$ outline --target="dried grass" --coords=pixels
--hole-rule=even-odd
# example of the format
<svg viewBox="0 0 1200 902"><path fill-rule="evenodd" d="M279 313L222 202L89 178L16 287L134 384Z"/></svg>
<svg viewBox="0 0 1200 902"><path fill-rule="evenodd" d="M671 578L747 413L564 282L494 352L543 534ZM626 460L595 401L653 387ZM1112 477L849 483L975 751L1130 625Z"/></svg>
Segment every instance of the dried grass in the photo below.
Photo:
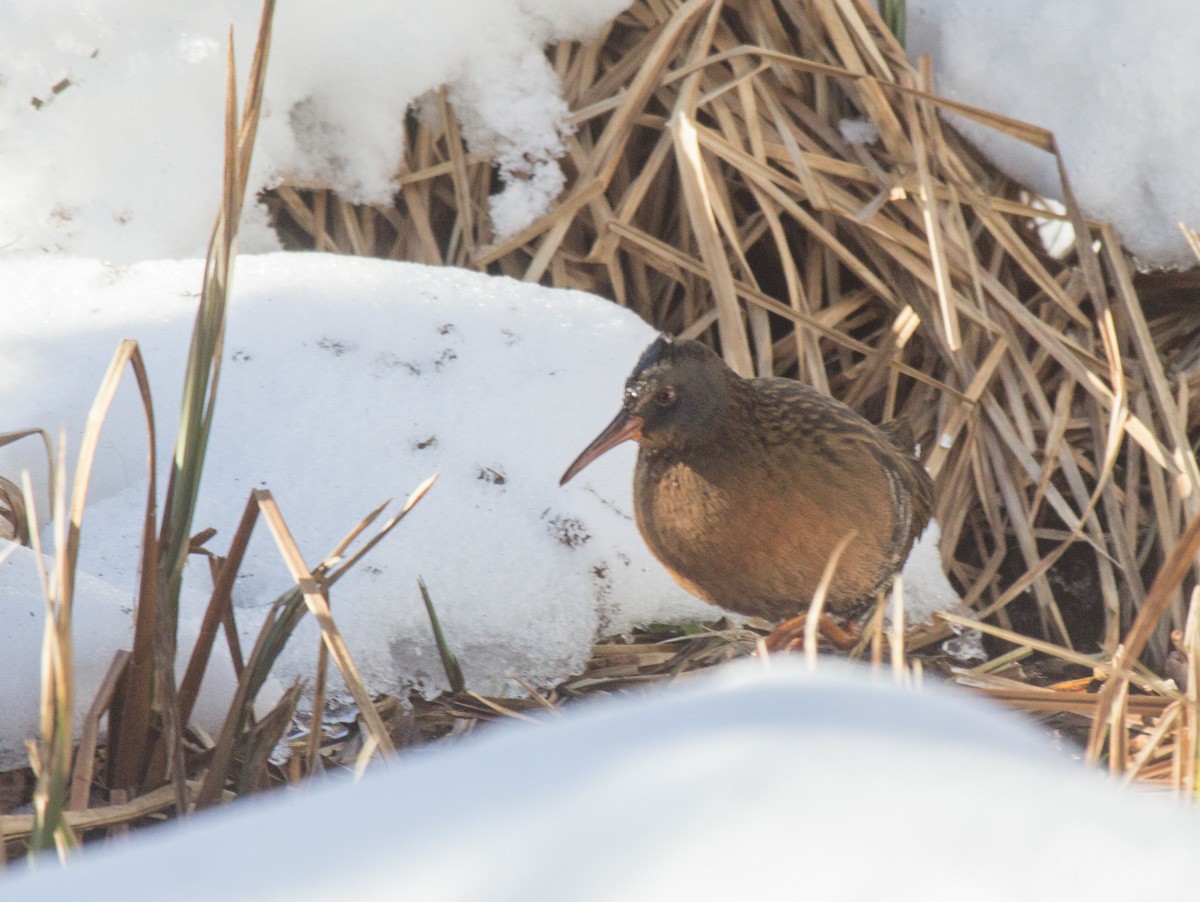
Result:
<svg viewBox="0 0 1200 902"><path fill-rule="evenodd" d="M1150 600L1148 590L1200 509L1200 473L1191 447L1200 419L1200 321L1180 297L1194 297L1198 279L1190 274L1135 275L1109 226L1084 220L1064 179L1066 214L1054 214L978 158L937 113L965 115L1057 156L1053 135L1041 129L936 97L928 64L913 65L867 1L639 0L591 43L562 43L550 52L577 126L563 162L570 185L553 209L519 234L498 239L489 232L486 195L496 187L489 160L463 147L453 111L441 97L442 124L410 119L394 208L353 207L319 186L283 186L269 200L283 229L298 246L462 266L606 295L667 332L710 340L737 371L792 375L829 390L876 420L902 416L912 424L936 483L945 568L963 591L969 617L1029 637L1028 648L1059 648L1127 681L1131 624L1146 666L1161 674L1172 631L1185 632L1190 609L1183 589L1196 578L1192 555ZM1036 222L1050 218L1071 223L1079 240L1063 260L1049 256L1036 238ZM909 652L930 654L952 631L946 622L905 636ZM880 136L871 144L851 144L838 129L843 119L867 120ZM1089 747L1099 755L1106 723L1118 723L1111 680ZM1151 690L1173 701L1180 697L1159 679Z"/></svg>
<svg viewBox="0 0 1200 902"><path fill-rule="evenodd" d="M877 615L857 651L881 666L889 647L901 678L936 672L1054 724L1127 778L1195 793L1200 663L1195 560L1200 538L1200 472L1192 449L1200 424L1200 322L1193 302L1200 280L1194 273L1135 275L1109 226L1084 220L1065 182L1066 214L1053 214L981 160L937 114L963 114L1056 155L1051 133L937 97L927 65L913 66L867 1L638 0L591 43L562 43L550 52L577 126L563 162L570 185L551 211L517 235L496 239L486 213L495 181L490 160L465 148L452 107L440 96L441 124L410 117L394 207L355 207L320 185L285 184L266 197L281 231L293 246L460 266L604 294L666 331L712 342L735 370L796 376L842 398L873 419L907 418L936 484L944 566L964 595L964 608L932 625L886 634ZM241 745L243 781L289 781L323 766L355 766L378 747L405 747L450 739L499 718L525 719L575 699L678 678L754 652L770 625L753 621L640 632L599 642L585 673L523 699L486 699L468 691L363 704L362 724L293 738L296 753L283 769L265 760L275 720ZM226 781L212 777L92 811L65 811L67 829L129 824L178 803L214 802ZM323 622L325 648L350 675L354 666L337 641L325 595L275 519L274 530L303 590L288 601L298 611L307 600ZM940 644L963 628L978 628L991 641L992 660L971 670L957 666ZM223 603L239 557L236 546L219 563L202 660L225 616ZM1049 256L1036 237L1036 223L1049 217L1071 223L1079 240L1062 260ZM190 760L232 756L230 739L187 738ZM869 145L847 142L838 127L844 118L868 120L880 136ZM0 528L20 530L20 495L0 490ZM0 836L19 843L34 823L12 815L0 817ZM199 677L188 670L178 697L187 712ZM1163 676L1192 677L1185 692Z"/></svg>
<svg viewBox="0 0 1200 902"><path fill-rule="evenodd" d="M228 555L222 559L202 548L214 530L190 533L222 358L225 313L241 208L260 107L274 1L265 0L244 114L238 117L232 48L228 58L224 191L212 237L186 371L180 427L160 526L157 513L156 430L149 382L136 340L121 340L89 411L73 480L68 484L64 435L56 443L41 429L0 434L0 445L40 435L47 450L51 552L44 555L30 475L25 472L18 504L1 482L10 532L27 538L35 554L46 610L41 676L41 736L28 744L35 782L20 803L31 804L33 815L0 815L1 864L14 852L55 849L61 857L79 842L79 830L101 827L116 832L172 803L177 815L226 799L230 786L239 794L255 791L266 783L269 760L293 718L301 687L294 684L269 713L255 722L252 710L258 690L305 608L312 612L322 630L321 662L328 651L361 711L370 737L361 759L395 750L330 612L328 590L401 520L433 484L436 475L417 488L400 511L351 554L348 550L387 505L365 517L321 563L310 569L292 539L285 520L268 490L253 490ZM73 742L74 681L72 641L75 574L94 457L111 403L127 368L133 373L146 420L148 486L141 540L140 575L131 652L118 651L86 715L77 752ZM242 662L229 594L258 517L262 516L296 584L272 609L248 660ZM186 726L218 631L223 626L238 676L238 688L217 742L197 735L185 743ZM212 598L181 689L175 683L179 580L188 556L207 553L215 582ZM93 800L109 807L102 819L88 816ZM101 718L108 718L107 745L98 751Z"/></svg>

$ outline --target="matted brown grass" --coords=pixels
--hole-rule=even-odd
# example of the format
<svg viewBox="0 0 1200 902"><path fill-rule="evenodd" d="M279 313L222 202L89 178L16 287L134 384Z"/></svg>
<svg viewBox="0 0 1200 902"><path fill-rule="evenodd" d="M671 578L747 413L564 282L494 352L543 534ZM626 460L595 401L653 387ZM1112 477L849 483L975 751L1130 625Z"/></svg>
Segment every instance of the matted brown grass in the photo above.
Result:
<svg viewBox="0 0 1200 902"><path fill-rule="evenodd" d="M497 238L490 230L486 204L496 186L490 161L464 147L453 110L441 96L441 125L411 118L394 208L354 207L319 186L285 185L268 199L282 228L298 246L462 266L606 295L669 333L711 341L737 371L793 375L829 391L876 420L900 417L911 422L937 489L944 566L965 595L957 626L989 622L993 655L1016 651L962 679L1020 706L1044 711L1049 702L1011 687L1094 669L1112 690L1085 703L1064 697L1061 710L1090 719L1092 756L1107 735L1114 769L1132 769L1127 742L1142 735L1190 762L1194 709L1162 675L1169 651L1194 671L1193 548L1179 546L1185 562L1151 599L1149 588L1200 509L1194 442L1200 320L1177 298L1196 281L1185 275L1136 276L1109 226L1084 220L1064 179L1066 214L1054 215L976 155L937 114L964 114L1056 155L1055 139L1045 130L939 99L927 65L913 65L866 0L799 2L638 0L593 42L560 44L550 52L577 127L563 162L570 185L550 212L516 235ZM1073 224L1078 240L1062 260L1050 256L1036 237L1037 222L1057 218ZM1121 690L1133 687L1182 710L1165 732ZM944 620L905 637L908 654L933 655L952 627ZM868 121L879 137L868 144L843 137L843 120ZM1140 660L1126 646L1136 621ZM1191 786L1191 765L1177 767L1184 785Z"/></svg>
<svg viewBox="0 0 1200 902"><path fill-rule="evenodd" d="M285 184L266 197L282 233L294 246L466 267L609 296L667 332L711 341L738 372L792 375L833 393L877 421L898 417L910 422L936 485L944 567L964 594L963 607L935 623L887 635L876 617L861 654L911 680L934 672L1052 722L1125 777L1194 793L1197 722L1196 554L1200 543L1200 472L1192 449L1200 419L1200 320L1189 302L1199 283L1191 274L1135 275L1109 226L1084 220L1065 183L1066 214L1053 215L976 155L937 114L946 111L975 118L1055 155L1054 137L1043 130L939 99L927 66L912 65L867 0L638 0L593 42L560 44L550 51L577 127L563 161L569 188L547 214L515 236L494 236L486 210L496 179L489 159L468 149L444 94L439 125L411 117L394 207L354 207L320 185ZM486 699L467 690L434 699L376 699L367 728L297 737L289 764L267 766L268 747L257 750L271 782L296 779L319 766L353 766L382 727L397 748L450 739L492 719L530 716L582 696L679 678L757 650L768 623L657 628L600 641L585 672L548 691L530 686L528 699ZM222 787L190 779L184 785L65 814L73 829L119 830ZM942 652L942 642L964 628L987 635L991 660L967 670ZM1079 240L1061 260L1048 254L1035 234L1039 220L1068 220ZM183 738L188 775L203 774L220 742L191 732ZM16 852L33 823L5 814L0 831ZM858 144L842 135L845 119L870 122L878 139ZM10 805L26 793L27 773L0 777ZM0 494L0 519L15 528L15 494Z"/></svg>

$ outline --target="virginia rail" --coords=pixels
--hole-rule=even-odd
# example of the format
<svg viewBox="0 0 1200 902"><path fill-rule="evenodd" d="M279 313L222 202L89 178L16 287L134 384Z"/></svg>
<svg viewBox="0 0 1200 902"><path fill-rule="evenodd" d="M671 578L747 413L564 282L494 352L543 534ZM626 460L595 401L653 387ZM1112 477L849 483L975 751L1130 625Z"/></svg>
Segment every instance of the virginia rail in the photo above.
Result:
<svg viewBox="0 0 1200 902"><path fill-rule="evenodd" d="M646 349L626 382L622 410L565 471L560 486L609 449L631 438L640 445L633 485L635 518L644 541L677 582L692 594L729 610L770 619L793 618L806 611L832 553L846 534L855 533L840 558L826 595L826 611L851 617L891 580L931 516L931 479L892 424L878 428L844 404L792 379L739 377L708 347L696 341L672 341L663 335Z"/></svg>

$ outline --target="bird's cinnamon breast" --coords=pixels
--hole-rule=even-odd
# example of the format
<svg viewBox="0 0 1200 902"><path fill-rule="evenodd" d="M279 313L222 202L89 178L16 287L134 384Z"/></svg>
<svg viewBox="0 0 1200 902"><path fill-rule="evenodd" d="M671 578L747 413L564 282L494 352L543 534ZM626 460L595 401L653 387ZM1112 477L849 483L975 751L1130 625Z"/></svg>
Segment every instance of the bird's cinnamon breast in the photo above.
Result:
<svg viewBox="0 0 1200 902"><path fill-rule="evenodd" d="M857 533L842 555L828 594L828 606L835 610L851 606L891 575L884 562L894 529L893 499L886 475L865 450L851 448L836 459L794 445L782 471L778 466L779 454L739 444L725 452L711 448L691 461L643 452L635 474L635 512L640 531L659 560L686 589L729 610L776 619L805 609L837 544L850 531Z"/></svg>

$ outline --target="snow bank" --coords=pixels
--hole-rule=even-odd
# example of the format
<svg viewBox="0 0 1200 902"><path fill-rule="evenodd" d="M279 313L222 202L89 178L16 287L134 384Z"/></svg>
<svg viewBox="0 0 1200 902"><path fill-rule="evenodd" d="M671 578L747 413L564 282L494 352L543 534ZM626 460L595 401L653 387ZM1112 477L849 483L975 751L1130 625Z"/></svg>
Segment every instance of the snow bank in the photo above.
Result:
<svg viewBox="0 0 1200 902"><path fill-rule="evenodd" d="M1073 187L1087 216L1112 222L1125 245L1147 265L1191 267L1198 263L1178 228L1179 221L1200 228L1200 184L1195 177L1194 146L1200 123L1200 65L1195 49L1200 45L1200 20L1192 0L1163 0L1150 6L1115 2L1078 3L1071 0L1013 0L994 4L966 3L955 0L910 0L908 7L908 52L933 55L936 93L1049 128L1055 133ZM1036 192L1061 199L1060 179L1051 155L955 116L955 125L1004 171Z"/></svg>
<svg viewBox="0 0 1200 902"><path fill-rule="evenodd" d="M508 672L542 685L581 670L597 632L621 632L646 621L711 618L715 611L679 590L646 550L631 519L632 445L605 457L568 488L557 487L560 473L617 409L626 371L655 333L635 315L599 298L455 270L327 255L278 254L239 259L215 424L195 528L216 527L212 548L223 553L252 488L270 487L310 565L318 563L359 519L389 496L401 500L430 473L441 472L438 483L404 523L333 591L333 610L368 683L377 692L412 684L432 693L445 683L415 579L422 574L471 687L482 692L515 691ZM165 474L202 265L196 261L143 263L123 270L92 261L40 258L0 262L6 293L6 328L0 339L0 393L7 399L1 429L67 425L72 459L90 401L120 337L137 337L146 355L163 442L158 461ZM146 439L131 379L125 380L103 434L85 525L79 567L130 596L136 588L138 528L144 503ZM268 604L291 582L264 528L252 548L234 594L247 648ZM0 472L13 475L28 467L43 490L45 468L40 443L28 441L0 450ZM318 641L310 622L283 663L282 678L310 673ZM187 615L197 619L210 586L205 566L193 566ZM114 647L84 638L80 653L109 658Z"/></svg>
<svg viewBox="0 0 1200 902"><path fill-rule="evenodd" d="M352 784L345 780L238 803L230 808L134 835L126 844L87 852L64 871L46 869L3 886L9 899L178 900L438 899L443 900L562 899L904 898L975 900L1190 897L1199 877L1200 816L1170 801L1122 790L1058 757L1034 728L964 692L929 686L920 692L902 690L849 667L826 666L809 675L793 662L774 660L770 673L751 661L645 697L585 703L542 725L499 725L431 753L415 753Z"/></svg>
<svg viewBox="0 0 1200 902"><path fill-rule="evenodd" d="M203 255L220 189L227 30L233 24L242 81L252 52L261 4L256 0L222 0L166 5L148 0L105 0L53 4L21 0L6 5L0 52L0 247L59 251L120 261ZM425 93L447 84L472 149L493 154L508 188L498 196L497 228L517 230L539 214L561 189L560 157L567 110L542 47L556 40L589 35L629 4L627 0L372 0L332 6L318 0L289 0L278 5L262 122L249 196L286 178L331 186L352 201L389 203L401 158L403 123L408 105ZM278 246L261 206L250 205L242 237L242 250L269 250Z"/></svg>

